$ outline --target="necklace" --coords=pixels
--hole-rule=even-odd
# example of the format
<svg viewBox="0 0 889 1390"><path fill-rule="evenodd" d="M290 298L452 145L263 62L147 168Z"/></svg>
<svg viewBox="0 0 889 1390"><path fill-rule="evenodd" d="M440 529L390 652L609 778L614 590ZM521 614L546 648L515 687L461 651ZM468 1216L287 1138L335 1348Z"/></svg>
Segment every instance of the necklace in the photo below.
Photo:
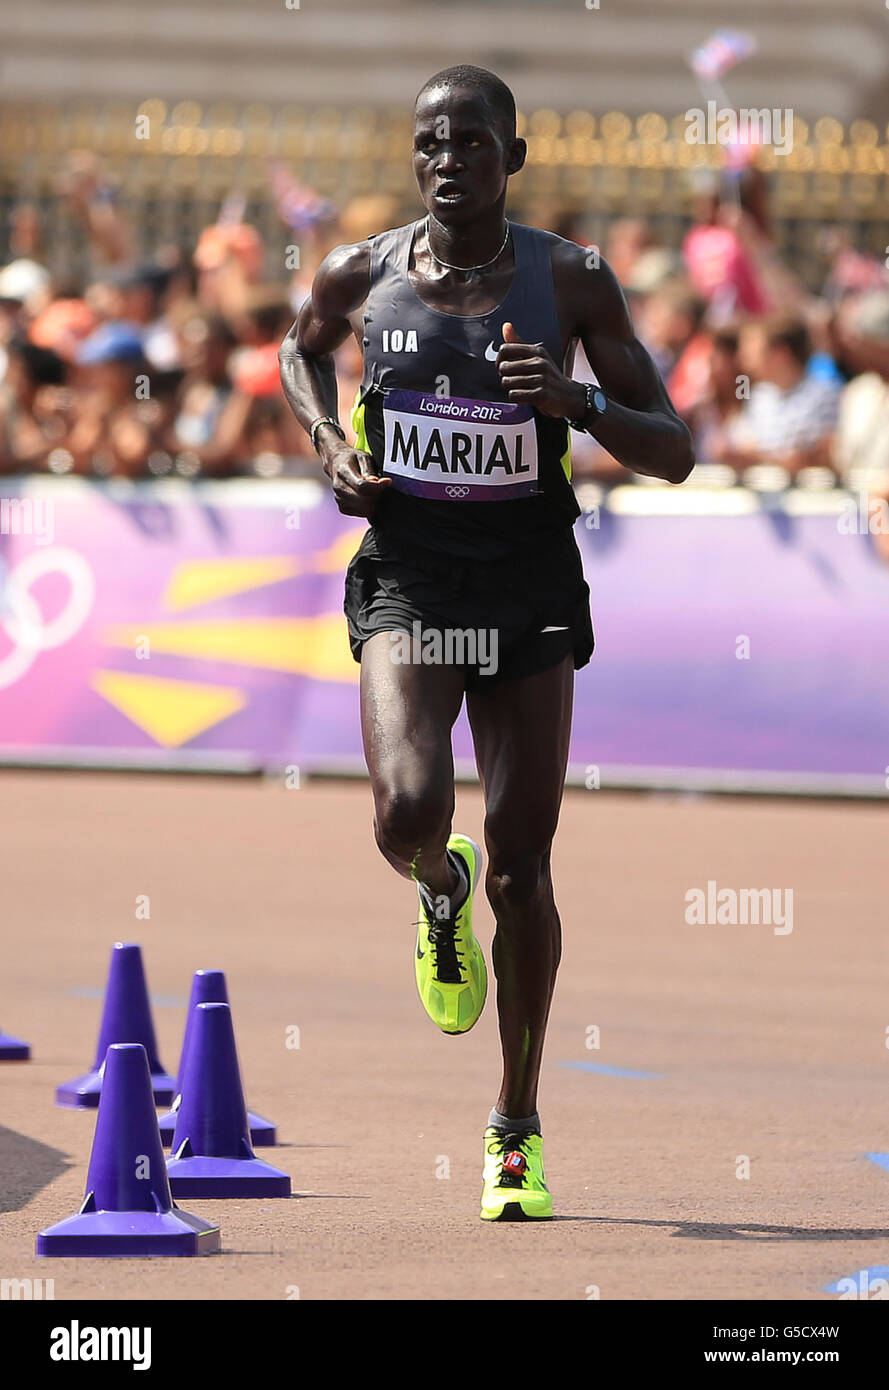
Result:
<svg viewBox="0 0 889 1390"><path fill-rule="evenodd" d="M505 248L510 234L510 228L507 221L504 238L496 254L486 262L471 266L460 266L451 264L443 260L432 250L429 238L429 220L428 215L425 224L429 253L437 263L446 268L466 273L471 272L478 272L485 269L497 261Z"/></svg>

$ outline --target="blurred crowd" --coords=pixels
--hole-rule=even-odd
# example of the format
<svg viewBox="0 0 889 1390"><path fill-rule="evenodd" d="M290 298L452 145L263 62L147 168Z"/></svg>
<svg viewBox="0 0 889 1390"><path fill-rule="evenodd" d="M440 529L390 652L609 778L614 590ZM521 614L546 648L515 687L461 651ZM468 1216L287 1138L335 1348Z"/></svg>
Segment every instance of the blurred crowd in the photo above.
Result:
<svg viewBox="0 0 889 1390"><path fill-rule="evenodd" d="M766 182L754 167L735 177L699 176L692 224L677 250L656 244L644 220L623 219L613 224L603 253L624 286L638 336L651 353L675 405L693 432L697 460L748 482L768 468L776 480L889 488L889 270L884 262L855 248L840 229L826 226L820 234L823 281L815 288L804 284L779 255L769 217ZM591 440L576 465L579 474L616 482L623 471Z"/></svg>
<svg viewBox="0 0 889 1390"><path fill-rule="evenodd" d="M10 240L14 258L0 272L0 471L109 476L277 476L318 470L310 442L286 405L280 386L277 350L311 284L315 268L328 250L351 235L365 237L382 212L375 199L359 200L340 214L281 170L270 174L270 190L291 238L280 252L280 273L268 275L270 254L256 229L244 220L244 201L232 196L191 247L160 246L149 261L140 257L131 223L96 159L84 152L73 157L60 182L59 193L87 240L90 272L76 284L52 274L46 263L39 214L26 202L14 208ZM346 419L361 373L360 351L353 342L342 350L341 410Z"/></svg>
<svg viewBox="0 0 889 1390"><path fill-rule="evenodd" d="M59 195L86 238L91 272L75 284L48 269L39 213L24 201L12 210L11 261L0 270L0 472L146 476L275 476L317 472L309 442L287 407L279 385L277 352L328 249L398 222L401 210L384 195L361 198L336 211L280 168L270 173L270 192L290 239L278 274L268 276L269 256L238 198L229 199L192 247L161 246L149 261L140 258L133 229L97 159L84 152L73 156L60 179ZM602 251L624 287L639 337L651 352L677 408L693 432L699 465L716 465L745 481L751 469L773 468L787 481L803 477L886 491L889 486L889 273L884 262L857 249L838 228L823 228L823 284L805 286L777 252L764 180L753 166L733 177L707 175L697 188L693 222L678 249L661 245L644 219L613 221ZM591 438L572 439L575 478L625 482L628 475ZM360 352L352 339L337 354L341 417L346 424L361 374ZM582 212L529 208L527 219L589 246ZM593 379L581 352L574 374Z"/></svg>

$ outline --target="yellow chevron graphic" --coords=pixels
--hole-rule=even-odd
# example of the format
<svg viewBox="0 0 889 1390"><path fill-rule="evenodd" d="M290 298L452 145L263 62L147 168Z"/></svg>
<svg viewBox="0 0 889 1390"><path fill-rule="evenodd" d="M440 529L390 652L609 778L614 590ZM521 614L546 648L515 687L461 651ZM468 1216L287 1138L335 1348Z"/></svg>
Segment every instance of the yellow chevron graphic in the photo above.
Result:
<svg viewBox="0 0 889 1390"><path fill-rule="evenodd" d="M294 556L196 560L179 564L170 579L163 600L165 607L173 611L179 611L205 602L273 584L300 572L300 561Z"/></svg>
<svg viewBox="0 0 889 1390"><path fill-rule="evenodd" d="M248 704L246 696L237 689L100 669L91 678L92 688L159 744L169 748L179 747Z"/></svg>
<svg viewBox="0 0 889 1390"><path fill-rule="evenodd" d="M147 638L150 652L227 662L294 674L302 674L324 680L358 682L360 669L351 656L344 617L339 614L324 614L313 618L262 618L226 619L114 626L106 630L105 640L109 645L133 649L140 638Z"/></svg>
<svg viewBox="0 0 889 1390"><path fill-rule="evenodd" d="M345 568L358 546L364 532L362 528L351 530L338 538L326 549L301 556L293 555L199 559L181 562L171 576L164 595L164 604L170 611L180 611L210 601L270 585L298 575L334 573Z"/></svg>
<svg viewBox="0 0 889 1390"><path fill-rule="evenodd" d="M357 549L366 531L366 525L362 527L346 532L325 549L316 553L315 557L314 572L321 574L328 573L333 573L345 568Z"/></svg>

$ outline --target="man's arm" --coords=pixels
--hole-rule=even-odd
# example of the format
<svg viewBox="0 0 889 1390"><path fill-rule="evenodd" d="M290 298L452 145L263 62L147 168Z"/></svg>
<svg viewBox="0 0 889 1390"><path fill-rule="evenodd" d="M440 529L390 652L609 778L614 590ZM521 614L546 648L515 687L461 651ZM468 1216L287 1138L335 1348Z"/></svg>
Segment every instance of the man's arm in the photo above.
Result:
<svg viewBox="0 0 889 1390"><path fill-rule="evenodd" d="M756 445L728 444L714 452L713 462L725 463L737 471L759 464L775 465L784 468L794 477L802 468L814 466L831 468L835 472L839 471L833 459L832 436L827 435L809 444L795 446L791 448L768 451Z"/></svg>
<svg viewBox="0 0 889 1390"><path fill-rule="evenodd" d="M370 274L370 246L366 242L335 249L324 261L316 274L311 293L279 350L282 387L292 410L307 433L318 418L328 417L338 422L337 388L333 353L347 340L352 330L351 317L367 299ZM315 446L341 512L348 515L371 517L381 491L392 485L390 478L377 476L371 456L348 445L331 425L323 424L315 433Z"/></svg>
<svg viewBox="0 0 889 1390"><path fill-rule="evenodd" d="M570 305L574 323L572 337L580 340L594 373L609 401L606 412L590 421L590 434L622 464L636 472L679 484L688 477L695 463L690 432L675 410L652 359L636 337L624 296L610 267L603 261L594 269L589 268L584 249L565 242L557 247L552 260L558 301ZM506 341L498 356L498 366L511 400L529 402L544 413L557 417L579 418L585 407L585 386L566 376L539 344L531 345Z"/></svg>

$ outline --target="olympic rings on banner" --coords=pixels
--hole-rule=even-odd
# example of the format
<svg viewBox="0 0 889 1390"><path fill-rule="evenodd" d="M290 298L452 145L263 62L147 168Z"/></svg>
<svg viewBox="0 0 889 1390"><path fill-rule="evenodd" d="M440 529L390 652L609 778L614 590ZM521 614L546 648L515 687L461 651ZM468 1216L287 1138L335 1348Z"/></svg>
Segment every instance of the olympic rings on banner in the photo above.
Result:
<svg viewBox="0 0 889 1390"><path fill-rule="evenodd" d="M0 626L14 646L0 661L0 689L11 686L29 670L39 653L62 646L79 631L91 611L95 595L95 582L91 568L83 556L73 550L57 547L33 552L4 573L4 564L0 559ZM45 622L39 606L30 591L36 581L50 574L61 574L68 580L69 590L64 607L52 620Z"/></svg>

